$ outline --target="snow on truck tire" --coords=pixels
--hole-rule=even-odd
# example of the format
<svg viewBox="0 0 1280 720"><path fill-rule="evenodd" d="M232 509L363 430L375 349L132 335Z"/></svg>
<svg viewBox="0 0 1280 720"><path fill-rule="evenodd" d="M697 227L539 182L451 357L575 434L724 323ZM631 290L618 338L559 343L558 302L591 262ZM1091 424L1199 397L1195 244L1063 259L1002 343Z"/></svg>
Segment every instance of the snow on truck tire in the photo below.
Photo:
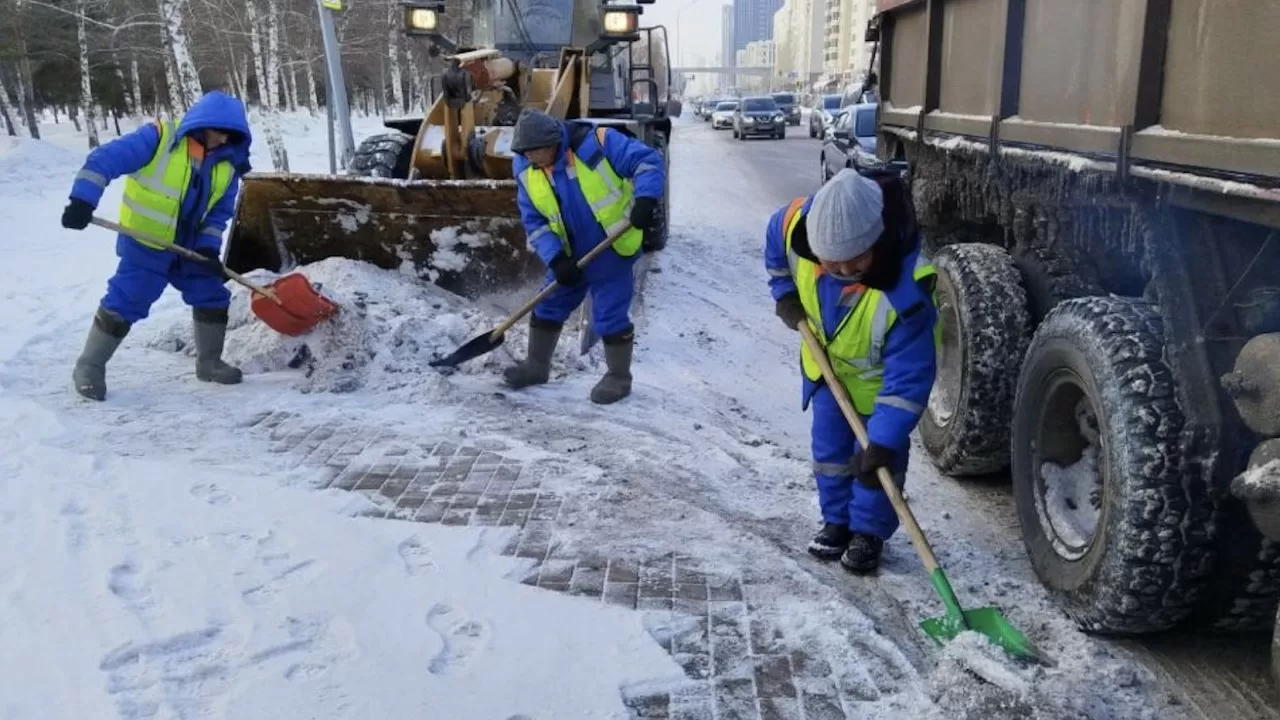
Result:
<svg viewBox="0 0 1280 720"><path fill-rule="evenodd" d="M354 153L350 165L351 174L358 176L404 179L408 178L413 156L414 137L401 132L397 131L371 136L363 140Z"/></svg>
<svg viewBox="0 0 1280 720"><path fill-rule="evenodd" d="M975 243L945 245L932 258L938 273L935 295L939 306L939 322L943 323L943 348L939 355L937 379L920 426L921 440L935 465L945 474L960 476L996 472L1008 466L1011 417L1019 369L1031 336L1030 318L1021 277L1010 255L998 246Z"/></svg>
<svg viewBox="0 0 1280 720"><path fill-rule="evenodd" d="M1051 311L1034 335L1019 378L1012 425L1012 473L1017 510L1030 560L1041 581L1058 595L1066 612L1084 629L1098 632L1141 633L1171 628L1189 616L1199 600L1210 566L1213 509L1208 488L1200 478L1182 470L1179 442L1185 419L1176 400L1174 375L1163 361L1163 326L1155 307L1134 298L1090 297L1067 300Z"/></svg>

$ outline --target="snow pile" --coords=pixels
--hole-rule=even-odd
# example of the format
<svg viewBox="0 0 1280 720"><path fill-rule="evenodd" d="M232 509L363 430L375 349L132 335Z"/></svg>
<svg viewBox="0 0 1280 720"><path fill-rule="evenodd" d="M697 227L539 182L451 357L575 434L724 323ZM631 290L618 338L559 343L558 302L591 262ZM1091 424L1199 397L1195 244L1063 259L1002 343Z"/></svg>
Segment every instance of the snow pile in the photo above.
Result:
<svg viewBox="0 0 1280 720"><path fill-rule="evenodd" d="M1275 499L1280 498L1280 458L1249 469L1240 475L1233 481L1231 489L1233 494L1242 499Z"/></svg>
<svg viewBox="0 0 1280 720"><path fill-rule="evenodd" d="M299 337L283 336L252 315L249 292L234 284L224 359L250 374L288 372L296 374L295 387L302 392L336 392L408 389L416 395L439 395L448 376L428 363L454 351L458 346L501 323L501 316L481 311L474 303L432 284L406 277L403 273L344 258L330 258L295 270L307 277L319 291L342 307L338 315ZM152 321L140 324L137 329L147 347L195 355L189 311L170 295ZM501 368L522 357L527 343L527 323L521 322L507 332L504 345L494 352L460 365L457 372L497 374ZM573 362L573 343L562 342L558 353L560 361ZM247 276L257 283L268 283L276 276L261 270Z"/></svg>

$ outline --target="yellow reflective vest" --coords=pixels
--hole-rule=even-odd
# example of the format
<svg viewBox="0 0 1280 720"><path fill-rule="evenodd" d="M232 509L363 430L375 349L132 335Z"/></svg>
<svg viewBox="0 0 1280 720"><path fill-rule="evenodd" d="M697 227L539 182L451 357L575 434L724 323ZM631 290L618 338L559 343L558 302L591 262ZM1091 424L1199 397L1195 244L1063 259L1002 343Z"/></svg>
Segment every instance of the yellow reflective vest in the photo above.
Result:
<svg viewBox="0 0 1280 720"><path fill-rule="evenodd" d="M571 148L566 148L566 173L571 181L576 182L592 210L593 215L608 236L628 222L633 202L634 188L632 182L619 176L602 153L597 167L593 169L578 157ZM520 180L532 204L547 221L549 230L558 236L567 255L572 257L573 253L551 179L551 170L531 166L521 173ZM643 240L643 231L631 227L613 243L613 249L624 258L634 255L640 250ZM606 128L596 127L596 139L603 151Z"/></svg>
<svg viewBox="0 0 1280 720"><path fill-rule="evenodd" d="M173 140L181 120L161 120L157 122L160 133L160 140L156 153L145 167L127 176L124 187L119 223L124 227L170 243L176 242L176 234L183 201L194 168L193 153L200 154L204 149L188 137L183 137L175 144ZM233 168L231 162L224 160L218 162L211 170L211 187L205 216L227 192L233 177ZM197 232L221 235L221 228L207 228L202 223ZM149 247L159 247L153 243L134 237L137 241Z"/></svg>
<svg viewBox="0 0 1280 720"><path fill-rule="evenodd" d="M818 279L821 273L821 266L799 256L792 248L792 239L795 227L803 216L801 212L805 199L799 198L792 202L784 218L785 244L790 269L811 329L827 352L836 376L848 391L858 413L865 416L871 415L878 395L883 386L884 369L882 355L884 344L890 329L897 318L897 313L882 291L859 285L853 286L853 297L845 301L852 309L841 322L832 338L828 338L825 332L819 300ZM802 370L809 380L816 382L821 379L821 369L803 341L801 347ZM936 274L935 267L920 253L912 276L916 281ZM941 332L938 324L934 341L940 346Z"/></svg>

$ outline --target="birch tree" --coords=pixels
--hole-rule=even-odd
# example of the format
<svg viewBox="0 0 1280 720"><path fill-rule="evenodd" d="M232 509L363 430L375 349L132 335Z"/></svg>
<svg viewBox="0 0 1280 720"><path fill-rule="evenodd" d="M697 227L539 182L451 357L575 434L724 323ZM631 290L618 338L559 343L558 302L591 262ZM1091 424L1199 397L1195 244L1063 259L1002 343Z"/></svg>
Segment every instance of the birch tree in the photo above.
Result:
<svg viewBox="0 0 1280 720"><path fill-rule="evenodd" d="M159 0L159 11L165 26L165 32L168 42L168 55L172 57L173 67L173 79L177 88L171 87L170 92L171 98L175 103L174 114L183 112L196 102L202 93L202 89L198 72L192 60L185 27L183 6L186 0Z"/></svg>
<svg viewBox="0 0 1280 720"><path fill-rule="evenodd" d="M395 109L393 114L399 115L404 113L406 109L400 61L400 38L403 31L394 5L388 5L388 53L392 100Z"/></svg>
<svg viewBox="0 0 1280 720"><path fill-rule="evenodd" d="M86 0L77 0L77 40L79 48L80 88L80 112L84 117L87 134L88 144L91 149L98 147L99 143L99 132L95 115L96 111L92 88L88 44L88 36L86 28Z"/></svg>
<svg viewBox="0 0 1280 720"><path fill-rule="evenodd" d="M262 128L267 141L274 168L279 171L288 172L288 160L279 126L279 119L276 110L275 82L274 78L278 76L274 68L268 70L263 51L256 0L246 0L245 5L250 32L253 60L259 98L262 109L260 116ZM272 14L268 19L268 47L278 36L274 29L275 18ZM269 10L274 10L276 6L275 0L269 0Z"/></svg>
<svg viewBox="0 0 1280 720"><path fill-rule="evenodd" d="M10 136L17 136L17 117L15 109L10 101L7 89L4 83L3 73L0 73L0 113L3 117L7 131Z"/></svg>
<svg viewBox="0 0 1280 720"><path fill-rule="evenodd" d="M29 134L34 139L40 139L39 126L37 121L33 79L27 47L26 36L24 29L24 16L27 3L23 0L15 0L15 11L13 17L15 25L16 43L15 49L18 57L18 99L20 111L25 118Z"/></svg>

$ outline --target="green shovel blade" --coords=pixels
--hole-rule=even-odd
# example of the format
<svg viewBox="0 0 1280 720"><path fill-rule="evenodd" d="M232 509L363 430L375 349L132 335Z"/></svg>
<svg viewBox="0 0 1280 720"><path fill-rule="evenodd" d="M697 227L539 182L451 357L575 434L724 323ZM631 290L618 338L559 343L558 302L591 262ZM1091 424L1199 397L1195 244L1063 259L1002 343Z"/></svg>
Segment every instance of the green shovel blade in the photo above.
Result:
<svg viewBox="0 0 1280 720"><path fill-rule="evenodd" d="M991 607L962 610L954 600L955 596L943 572L939 569L934 571L931 579L948 609L948 615L924 620L919 625L940 647L966 630L971 630L985 636L1011 656L1022 658L1050 666L1055 665L1054 661L1042 652L1021 632L1013 626L998 609Z"/></svg>

